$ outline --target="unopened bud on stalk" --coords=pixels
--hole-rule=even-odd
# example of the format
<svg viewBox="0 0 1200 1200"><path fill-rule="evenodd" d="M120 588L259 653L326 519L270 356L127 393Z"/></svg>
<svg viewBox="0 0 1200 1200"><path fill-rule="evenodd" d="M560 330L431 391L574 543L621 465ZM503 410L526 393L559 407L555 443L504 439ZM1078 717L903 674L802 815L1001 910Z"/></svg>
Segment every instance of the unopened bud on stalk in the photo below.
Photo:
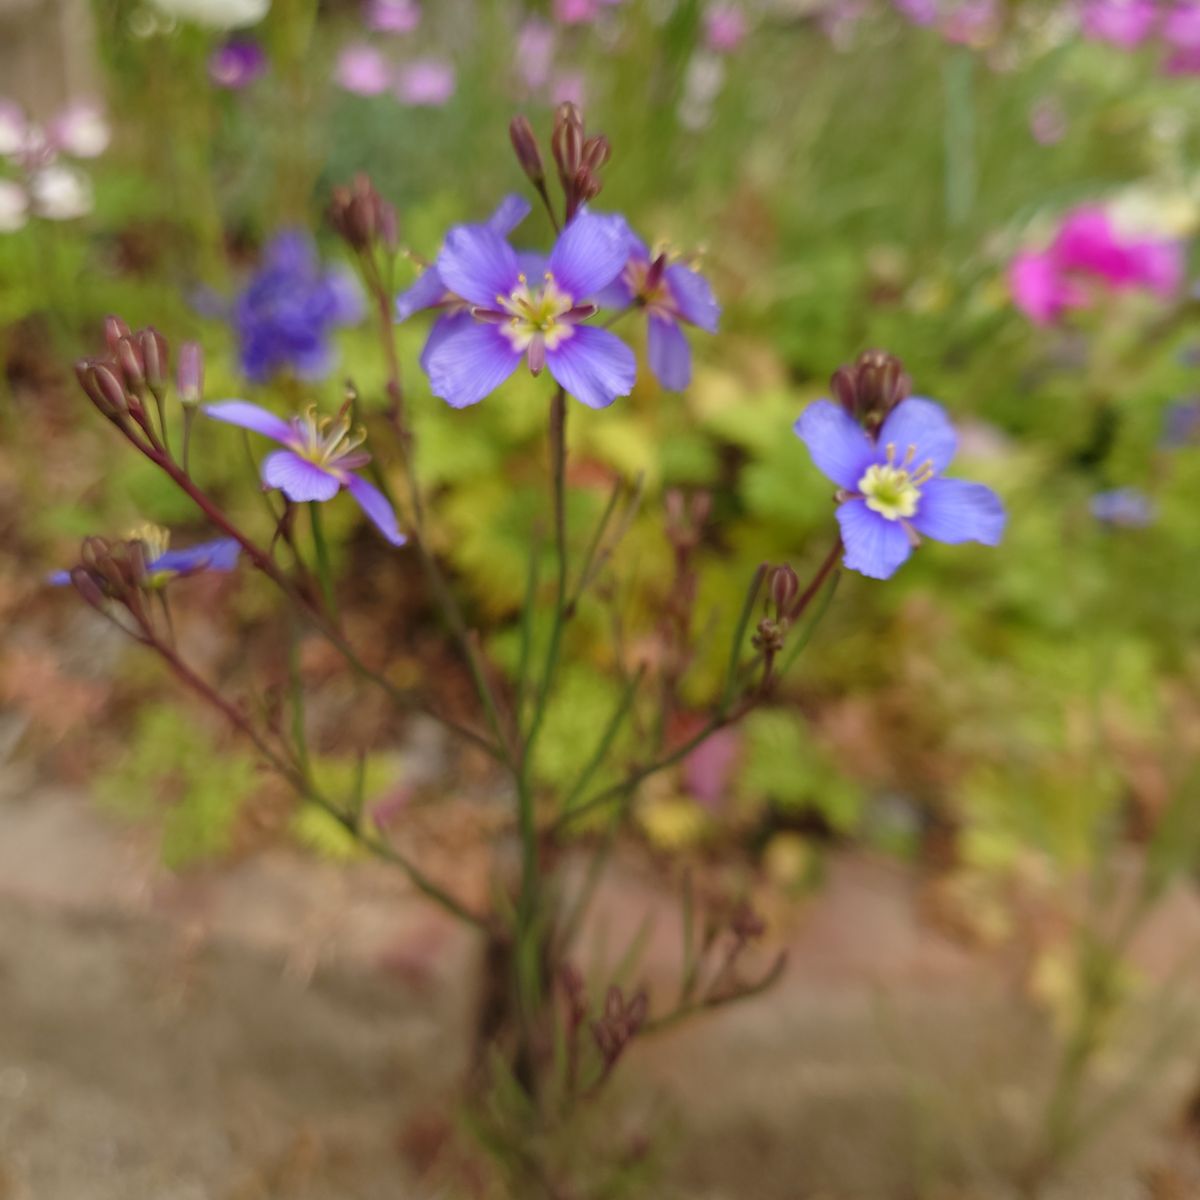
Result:
<svg viewBox="0 0 1200 1200"><path fill-rule="evenodd" d="M93 608L102 609L105 603L105 597L103 591L91 573L84 566L75 566L69 573L70 582L82 599Z"/></svg>
<svg viewBox="0 0 1200 1200"><path fill-rule="evenodd" d="M584 140L584 122L578 108L570 102L563 102L556 111L551 140L552 150L558 169L559 177L565 192L570 193L572 185L582 163Z"/></svg>
<svg viewBox="0 0 1200 1200"><path fill-rule="evenodd" d="M107 315L104 321L104 334L106 343L111 353L115 354L117 343L123 338L129 337L131 332L129 326L120 318L114 315Z"/></svg>
<svg viewBox="0 0 1200 1200"><path fill-rule="evenodd" d="M204 370L203 350L199 343L189 340L180 346L177 374L177 389L180 403L187 408L193 408L198 405L203 396Z"/></svg>
<svg viewBox="0 0 1200 1200"><path fill-rule="evenodd" d="M850 416L872 432L878 429L892 409L911 393L911 380L905 371L901 360L883 351L870 350L862 353L853 365L840 367L831 377L830 384L836 398Z"/></svg>
<svg viewBox="0 0 1200 1200"><path fill-rule="evenodd" d="M378 245L388 252L394 254L398 244L398 221L395 208L381 196L368 176L360 172L349 186L341 186L334 189L327 214L331 226L354 251L361 253L366 252Z"/></svg>
<svg viewBox="0 0 1200 1200"><path fill-rule="evenodd" d="M119 339L115 347L116 364L123 378L126 391L136 395L144 391L146 384L145 366L140 349L131 335Z"/></svg>
<svg viewBox="0 0 1200 1200"><path fill-rule="evenodd" d="M110 365L101 361L85 359L75 363L76 376L84 392L105 417L114 418L128 412L128 401L124 388Z"/></svg>
<svg viewBox="0 0 1200 1200"><path fill-rule="evenodd" d="M514 151L521 168L534 186L539 188L544 185L545 177L543 161L532 126L524 115L518 115L511 120L509 128L510 136Z"/></svg>
<svg viewBox="0 0 1200 1200"><path fill-rule="evenodd" d="M611 158L611 146L606 136L601 134L586 139L582 151L582 164L591 172L595 172L601 169Z"/></svg>
<svg viewBox="0 0 1200 1200"><path fill-rule="evenodd" d="M769 580L769 593L778 618L785 618L800 592L800 581L794 569L788 563L773 568Z"/></svg>
<svg viewBox="0 0 1200 1200"><path fill-rule="evenodd" d="M153 393L160 396L167 381L169 357L169 345L166 338L152 326L139 331L134 338L143 364L146 383Z"/></svg>

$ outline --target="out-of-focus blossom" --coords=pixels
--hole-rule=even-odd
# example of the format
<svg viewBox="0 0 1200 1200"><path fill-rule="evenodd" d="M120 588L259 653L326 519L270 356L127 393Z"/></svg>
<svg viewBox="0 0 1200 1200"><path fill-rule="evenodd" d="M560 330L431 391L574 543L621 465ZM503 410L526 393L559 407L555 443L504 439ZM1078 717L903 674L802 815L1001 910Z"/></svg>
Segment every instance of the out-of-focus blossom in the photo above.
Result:
<svg viewBox="0 0 1200 1200"><path fill-rule="evenodd" d="M956 450L956 434L944 410L933 401L909 396L894 407L874 438L842 408L828 399L811 404L794 424L795 433L806 445L815 465L840 488L837 516L845 548L844 565L872 578L887 579L905 562L922 537L948 543L973 541L992 546L999 544L1007 518L999 498L985 485L942 477Z"/></svg>
<svg viewBox="0 0 1200 1200"><path fill-rule="evenodd" d="M683 91L678 110L679 123L686 129L697 131L704 128L711 121L714 104L722 89L726 75L725 65L721 57L706 50L694 54L685 72Z"/></svg>
<svg viewBox="0 0 1200 1200"><path fill-rule="evenodd" d="M744 9L738 4L723 2L710 3L704 14L704 35L707 48L716 53L732 53L740 47L748 32L747 18Z"/></svg>
<svg viewBox="0 0 1200 1200"><path fill-rule="evenodd" d="M437 262L437 274L450 292L471 306L468 312L442 323L442 332L422 357L433 393L455 408L476 404L509 378L524 359L535 376L545 368L565 391L590 408L603 408L632 390L637 367L632 351L610 331L584 323L598 310L593 300L621 271L629 256L628 230L623 218L583 212L576 215L560 234L548 258L532 255L519 256L502 236L487 225L460 226L450 231Z"/></svg>
<svg viewBox="0 0 1200 1200"><path fill-rule="evenodd" d="M200 543L184 549L172 550L168 549L170 536L166 529L146 523L132 530L124 540L140 542L145 556L146 582L147 586L160 586L175 578L188 576L208 571L223 573L232 572L236 567L240 552L240 544L233 538L222 538ZM71 571L63 570L51 574L47 581L56 587L71 584Z"/></svg>
<svg viewBox="0 0 1200 1200"><path fill-rule="evenodd" d="M715 812L726 798L741 753L743 737L739 730L727 727L711 735L686 757L682 765L682 773L687 790L705 809ZM687 732L694 735L698 728L692 728ZM698 719L691 723L698 726Z"/></svg>
<svg viewBox="0 0 1200 1200"><path fill-rule="evenodd" d="M376 47L364 42L357 42L346 46L339 53L335 68L335 81L344 89L360 95L378 95L387 91L392 85L392 71L387 59Z"/></svg>
<svg viewBox="0 0 1200 1200"><path fill-rule="evenodd" d="M11 100L0 98L0 157L15 157L21 150L25 142L28 123L22 108Z"/></svg>
<svg viewBox="0 0 1200 1200"><path fill-rule="evenodd" d="M77 169L63 164L53 164L35 171L31 176L28 184L32 210L39 216L52 220L71 220L79 218L91 212L93 205L93 195L91 183L87 176Z"/></svg>
<svg viewBox="0 0 1200 1200"><path fill-rule="evenodd" d="M1057 144L1065 137L1067 129L1067 117L1062 105L1058 100L1052 97L1046 97L1036 102L1031 111L1029 121L1031 134L1039 144L1045 146Z"/></svg>
<svg viewBox="0 0 1200 1200"><path fill-rule="evenodd" d="M216 49L209 58L208 65L209 77L216 86L232 90L241 90L251 85L263 75L267 67L266 55L258 42L245 38L232 38Z"/></svg>
<svg viewBox="0 0 1200 1200"><path fill-rule="evenodd" d="M1158 8L1154 0L1082 0L1082 27L1086 36L1128 49L1141 45L1154 31L1158 18Z"/></svg>
<svg viewBox="0 0 1200 1200"><path fill-rule="evenodd" d="M860 23L870 10L869 0L831 0L822 8L819 18L820 26L836 49L847 49L852 45L854 37Z"/></svg>
<svg viewBox="0 0 1200 1200"><path fill-rule="evenodd" d="M1200 399L1190 399L1173 402L1168 408L1165 414L1161 444L1165 449L1175 449L1200 442Z"/></svg>
<svg viewBox="0 0 1200 1200"><path fill-rule="evenodd" d="M1183 0L1170 8L1163 21L1162 36L1172 46L1181 50L1200 50L1200 0Z"/></svg>
<svg viewBox="0 0 1200 1200"><path fill-rule="evenodd" d="M324 270L317 257L315 246L307 235L296 230L278 234L266 249L263 264L234 302L230 319L238 336L241 368L248 379L262 383L280 371L290 371L304 380L324 377L335 364L330 338L335 327L359 321L363 312L363 300L352 278L339 270Z"/></svg>
<svg viewBox="0 0 1200 1200"><path fill-rule="evenodd" d="M1141 528L1152 524L1156 515L1155 505L1145 493L1135 487L1122 487L1097 493L1090 499L1089 508L1094 518L1103 524L1129 528Z"/></svg>
<svg viewBox="0 0 1200 1200"><path fill-rule="evenodd" d="M663 387L673 391L682 391L690 385L692 370L691 349L682 325L690 325L712 333L716 332L721 310L706 279L702 275L681 263L669 263L665 252L653 257L644 242L629 233L629 257L618 278L596 298L602 306L622 309L636 306L646 314L648 326L647 349L650 368Z"/></svg>
<svg viewBox="0 0 1200 1200"><path fill-rule="evenodd" d="M920 26L931 26L937 21L939 10L938 0L893 0L895 8L909 21Z"/></svg>
<svg viewBox="0 0 1200 1200"><path fill-rule="evenodd" d="M0 233L16 232L26 224L29 207L29 198L24 188L14 181L0 179Z"/></svg>
<svg viewBox="0 0 1200 1200"><path fill-rule="evenodd" d="M398 527L395 512L381 491L355 472L370 462L370 455L361 449L366 433L352 430L345 408L335 416L320 418L314 405L302 416L286 421L260 406L237 399L206 405L202 410L207 416L258 433L280 444L283 448L268 455L259 468L264 486L280 490L294 503L329 501L344 487L388 541L401 546L407 540Z"/></svg>
<svg viewBox="0 0 1200 1200"><path fill-rule="evenodd" d="M421 9L417 0L367 0L364 10L364 21L367 27L377 32L401 35L410 33L418 27L421 19Z"/></svg>
<svg viewBox="0 0 1200 1200"><path fill-rule="evenodd" d="M212 28L225 29L244 27L258 23L266 16L270 8L271 0L152 0L153 4L166 15Z"/></svg>
<svg viewBox="0 0 1200 1200"><path fill-rule="evenodd" d="M997 32L1000 14L995 0L962 0L945 15L940 27L943 37L951 43L976 47L984 45L992 39Z"/></svg>
<svg viewBox="0 0 1200 1200"><path fill-rule="evenodd" d="M535 17L525 21L518 31L515 44L515 60L518 72L526 87L532 91L541 90L549 81L553 64L556 36L553 26Z"/></svg>
<svg viewBox="0 0 1200 1200"><path fill-rule="evenodd" d="M111 139L111 129L102 109L92 101L75 101L56 116L49 126L49 139L56 149L69 156L79 158L94 158L102 154L109 146Z"/></svg>
<svg viewBox="0 0 1200 1200"><path fill-rule="evenodd" d="M584 108L587 98L586 77L582 71L561 71L554 74L549 87L549 98L555 106L570 102L578 108Z"/></svg>
<svg viewBox="0 0 1200 1200"><path fill-rule="evenodd" d="M403 103L414 106L439 107L445 105L456 92L456 72L450 63L439 59L427 58L412 61L400 66L395 90L397 98Z"/></svg>
<svg viewBox="0 0 1200 1200"><path fill-rule="evenodd" d="M1200 47L1183 47L1172 50L1164 60L1162 68L1165 74L1173 76L1188 76L1200 74Z"/></svg>
<svg viewBox="0 0 1200 1200"><path fill-rule="evenodd" d="M604 10L621 4L624 0L554 0L553 12L556 20L566 25L593 23L601 16Z"/></svg>
<svg viewBox="0 0 1200 1200"><path fill-rule="evenodd" d="M1048 324L1057 321L1068 309L1088 306L1095 286L1112 291L1144 290L1166 299L1177 291L1182 281L1184 266L1182 247L1176 241L1120 236L1104 209L1086 205L1067 214L1049 247L1042 252L1025 251L1018 255L1010 268L1009 281L1015 302L1035 323Z"/></svg>

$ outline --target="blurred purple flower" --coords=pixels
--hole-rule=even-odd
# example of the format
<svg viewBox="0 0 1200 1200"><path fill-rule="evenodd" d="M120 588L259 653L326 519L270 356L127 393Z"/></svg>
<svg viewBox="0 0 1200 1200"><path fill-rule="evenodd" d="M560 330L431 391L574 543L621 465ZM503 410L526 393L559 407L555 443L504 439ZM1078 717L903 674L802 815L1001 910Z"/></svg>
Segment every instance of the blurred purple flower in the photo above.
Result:
<svg viewBox="0 0 1200 1200"><path fill-rule="evenodd" d="M715 812L726 798L741 751L743 738L739 729L727 728L713 733L684 759L682 770L686 790L709 812Z"/></svg>
<svg viewBox="0 0 1200 1200"><path fill-rule="evenodd" d="M567 25L592 23L598 19L605 8L615 7L623 2L623 0L554 0L553 10L555 19L559 22Z"/></svg>
<svg viewBox="0 0 1200 1200"><path fill-rule="evenodd" d="M745 12L740 5L719 0L707 6L704 16L704 34L706 48L717 53L732 53L740 47L748 32L748 25Z"/></svg>
<svg viewBox="0 0 1200 1200"><path fill-rule="evenodd" d="M546 22L533 17L525 21L519 29L515 44L515 59L519 75L528 89L532 91L538 91L548 83L552 68L556 39L556 34L552 26Z"/></svg>
<svg viewBox="0 0 1200 1200"><path fill-rule="evenodd" d="M400 67L396 88L396 95L403 103L413 106L441 107L454 95L456 87L456 76L453 65L443 60L429 58L414 60Z"/></svg>
<svg viewBox="0 0 1200 1200"><path fill-rule="evenodd" d="M336 326L354 323L362 317L363 301L352 278L339 270L323 270L310 237L301 231L286 231L277 235L266 249L261 267L234 301L230 318L239 339L240 364L246 377L255 382L264 382L280 371L289 371L306 380L324 377L335 363L329 337Z"/></svg>
<svg viewBox="0 0 1200 1200"><path fill-rule="evenodd" d="M962 0L946 15L941 25L941 31L944 38L951 43L969 46L978 46L987 42L996 33L999 17L996 0Z"/></svg>
<svg viewBox="0 0 1200 1200"><path fill-rule="evenodd" d="M1180 50L1200 50L1200 0L1182 0L1168 10L1163 23L1162 36L1172 46Z"/></svg>
<svg viewBox="0 0 1200 1200"><path fill-rule="evenodd" d="M416 0L366 0L364 12L364 22L368 28L381 33L404 35L410 33L418 27L421 17L421 9Z"/></svg>
<svg viewBox="0 0 1200 1200"><path fill-rule="evenodd" d="M905 562L922 536L948 543L975 541L992 546L999 544L1007 520L1000 499L985 485L941 477L956 452L956 434L942 407L927 399L910 397L897 404L873 439L841 406L825 399L811 404L795 423L794 430L807 447L815 465L839 487L837 516L845 549L844 566L872 578L887 579Z"/></svg>
<svg viewBox="0 0 1200 1200"><path fill-rule="evenodd" d="M233 538L222 538L200 543L184 549L168 550L169 536L166 530L147 525L130 534L128 540L143 542L147 575L152 583L165 583L171 578L191 575L207 571L222 573L232 572L236 567L240 552L240 544ZM51 574L46 581L55 586L64 586L71 583L71 571L63 570Z"/></svg>
<svg viewBox="0 0 1200 1200"><path fill-rule="evenodd" d="M1189 399L1174 402L1169 405L1165 413L1161 445L1167 449L1175 449L1200 442L1200 399Z"/></svg>
<svg viewBox="0 0 1200 1200"><path fill-rule="evenodd" d="M266 55L258 42L245 38L232 38L213 51L208 62L209 77L216 86L231 90L241 90L251 85L263 75L267 67Z"/></svg>
<svg viewBox="0 0 1200 1200"><path fill-rule="evenodd" d="M618 276L628 259L628 230L623 218L583 212L579 213L561 232L548 258L530 254L518 256L502 235L488 224L452 228L437 261L438 278L453 296L463 298L470 310L442 320L435 327L421 359L435 394L456 408L476 403L505 382L524 358L535 376L545 368L567 392L589 407L602 408L632 391L637 366L631 350L610 331L583 324L598 308L591 300Z"/></svg>
<svg viewBox="0 0 1200 1200"><path fill-rule="evenodd" d="M645 243L629 233L629 258L618 277L596 297L602 307L624 309L635 305L646 313L648 324L647 347L650 369L662 386L672 391L682 391L690 384L692 370L690 346L682 328L685 323L712 333L716 333L721 310L706 279L696 271L679 263L668 263L666 253L652 257Z"/></svg>
<svg viewBox="0 0 1200 1200"><path fill-rule="evenodd" d="M364 42L355 42L344 47L338 55L335 71L336 82L347 91L366 96L382 94L391 86L391 68L386 58L376 47Z"/></svg>
<svg viewBox="0 0 1200 1200"><path fill-rule="evenodd" d="M906 19L919 26L931 26L937 21L939 11L938 0L893 0L894 6Z"/></svg>
<svg viewBox="0 0 1200 1200"><path fill-rule="evenodd" d="M1090 500L1089 507L1094 518L1103 524L1129 528L1141 528L1152 524L1156 515L1155 508L1148 496L1137 488L1124 487L1096 493Z"/></svg>
<svg viewBox="0 0 1200 1200"><path fill-rule="evenodd" d="M407 540L399 530L394 510L382 492L355 472L370 461L370 455L360 449L366 435L361 430L353 432L345 407L334 417L319 418L314 405L302 416L286 421L261 406L241 400L230 400L204 406L202 410L209 417L261 434L285 447L266 456L259 469L264 487L279 490L293 503L322 502L332 499L342 488L347 490L387 540L397 547Z"/></svg>
<svg viewBox="0 0 1200 1200"><path fill-rule="evenodd" d="M1137 47L1151 35L1158 18L1158 10L1155 0L1082 0L1082 26L1086 37L1130 49Z"/></svg>
<svg viewBox="0 0 1200 1200"><path fill-rule="evenodd" d="M580 109L585 106L587 94L585 74L581 71L562 71L555 74L550 82L549 97L553 104L571 103Z"/></svg>

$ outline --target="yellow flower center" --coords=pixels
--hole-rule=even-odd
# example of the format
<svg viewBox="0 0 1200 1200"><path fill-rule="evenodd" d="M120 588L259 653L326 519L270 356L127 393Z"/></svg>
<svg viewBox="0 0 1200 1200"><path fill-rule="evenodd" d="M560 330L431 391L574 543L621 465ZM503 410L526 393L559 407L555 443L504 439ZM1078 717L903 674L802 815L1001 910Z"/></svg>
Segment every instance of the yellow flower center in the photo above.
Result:
<svg viewBox="0 0 1200 1200"><path fill-rule="evenodd" d="M887 463L871 465L858 482L857 490L864 497L869 508L891 521L910 518L916 513L921 493L921 487L934 476L935 470L929 460L914 469L913 464L917 448L910 445L903 460L897 464L895 443L889 443L886 448Z"/></svg>
<svg viewBox="0 0 1200 1200"><path fill-rule="evenodd" d="M292 447L295 453L313 464L326 469L337 466L351 466L346 460L353 456L356 465L361 465L366 458L365 452L355 453L365 440L366 434L361 427L352 431L351 420L344 407L336 416L319 417L316 405L311 405L303 417L294 418L293 424L296 434Z"/></svg>
<svg viewBox="0 0 1200 1200"><path fill-rule="evenodd" d="M546 271L544 286L532 291L524 274L519 275L519 286L507 297L497 295L496 299L501 311L508 313L511 319L499 328L516 350L525 351L536 338L541 338L547 348L552 350L573 332L571 322L562 319L574 306L574 299L558 287L551 273Z"/></svg>
<svg viewBox="0 0 1200 1200"><path fill-rule="evenodd" d="M138 525L130 530L126 536L126 540L140 542L144 548L146 563L152 563L168 551L170 534L167 529L147 522Z"/></svg>

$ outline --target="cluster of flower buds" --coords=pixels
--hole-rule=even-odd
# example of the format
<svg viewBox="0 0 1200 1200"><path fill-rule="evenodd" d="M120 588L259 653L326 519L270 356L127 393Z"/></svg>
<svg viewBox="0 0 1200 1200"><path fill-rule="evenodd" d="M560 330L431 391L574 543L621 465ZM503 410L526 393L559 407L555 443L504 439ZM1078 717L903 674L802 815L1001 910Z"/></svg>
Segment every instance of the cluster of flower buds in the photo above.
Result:
<svg viewBox="0 0 1200 1200"><path fill-rule="evenodd" d="M894 356L880 350L869 350L863 352L853 364L839 368L831 377L830 384L835 397L849 415L871 433L877 431L893 408L911 394L911 381L901 361Z"/></svg>
<svg viewBox="0 0 1200 1200"><path fill-rule="evenodd" d="M126 610L140 629L150 629L150 615L146 607L146 586L148 579L148 548L141 539L111 540L96 536L85 538L81 547L79 563L68 572L69 581L84 601L97 610L108 611L114 602Z"/></svg>
<svg viewBox="0 0 1200 1200"><path fill-rule="evenodd" d="M591 1023L592 1035L601 1056L605 1077L610 1073L629 1043L645 1022L648 1012L648 998L646 992L640 989L627 999L618 985L611 985L607 992L602 1016Z"/></svg>
<svg viewBox="0 0 1200 1200"><path fill-rule="evenodd" d="M611 158L611 146L604 134L587 136L582 114L572 102L560 104L555 114L551 138L551 149L564 197L566 221L570 221L580 207L596 197L603 187L599 172ZM523 171L548 205L545 168L536 137L528 119L517 115L510 124L510 136L517 159Z"/></svg>
<svg viewBox="0 0 1200 1200"><path fill-rule="evenodd" d="M332 228L357 254L369 254L378 248L391 255L395 254L398 244L398 220L395 208L381 196L367 175L360 172L351 184L335 187L326 215Z"/></svg>
<svg viewBox="0 0 1200 1200"><path fill-rule="evenodd" d="M768 577L767 614L758 623L753 641L754 647L762 652L770 662L782 649L794 614L793 610L800 593L800 581L794 569L787 563L772 568Z"/></svg>

